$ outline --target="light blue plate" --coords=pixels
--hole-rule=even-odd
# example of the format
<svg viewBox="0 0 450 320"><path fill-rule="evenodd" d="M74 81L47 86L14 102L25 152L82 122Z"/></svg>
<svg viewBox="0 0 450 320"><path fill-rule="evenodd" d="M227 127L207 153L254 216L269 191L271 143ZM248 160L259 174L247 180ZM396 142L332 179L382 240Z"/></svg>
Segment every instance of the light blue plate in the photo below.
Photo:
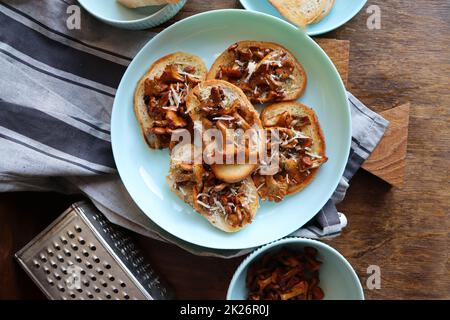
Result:
<svg viewBox="0 0 450 320"><path fill-rule="evenodd" d="M315 24L308 25L305 30L307 34L311 36L323 34L333 30L343 25L355 16L364 6L367 0L335 0L335 4L329 14L321 21ZM266 13L279 18L284 19L278 11L270 4L268 0L240 0L242 6L248 10Z"/></svg>
<svg viewBox="0 0 450 320"><path fill-rule="evenodd" d="M131 9L124 6L117 2L117 0L77 0L84 9L97 18L106 23L120 28L129 29L144 29L154 27L165 22L173 17L183 7L187 0L182 0L178 3L173 5L149 6L135 9Z"/></svg>
<svg viewBox="0 0 450 320"><path fill-rule="evenodd" d="M197 245L218 249L239 249L259 246L288 235L309 221L323 206L332 195L343 173L349 153L351 138L351 123L350 112L343 83L335 67L323 51L311 38L288 23L265 14L242 10L220 10L199 14L178 22L165 30L151 40L138 54L129 66L118 88L112 115L112 143L115 160L121 177L129 193L144 213L162 228L177 237ZM256 40L276 42L288 48L302 63L308 76L308 85L304 95L300 100L313 108L317 113L325 135L329 160L320 170L312 184L300 193L287 198L279 204L269 203L262 203L254 222L243 230L235 234L227 234L213 227L168 189L165 178L168 172L169 162L169 154L167 150L159 151L148 149L133 111L133 95L136 84L153 62L164 55L180 50L194 54L203 58L207 66L211 66L216 57L230 45L239 40Z"/></svg>
<svg viewBox="0 0 450 320"><path fill-rule="evenodd" d="M246 300L248 295L246 284L246 278L248 267L254 262L270 251L277 250L284 246L296 250L300 250L307 246L318 249L318 260L322 262L320 270L320 288L324 291L325 295L324 300L364 300L364 292L358 277L356 273L348 261L336 250L324 243L315 240L300 238L287 238L267 245L251 253L240 265L236 271L230 283L227 295L227 300Z"/></svg>

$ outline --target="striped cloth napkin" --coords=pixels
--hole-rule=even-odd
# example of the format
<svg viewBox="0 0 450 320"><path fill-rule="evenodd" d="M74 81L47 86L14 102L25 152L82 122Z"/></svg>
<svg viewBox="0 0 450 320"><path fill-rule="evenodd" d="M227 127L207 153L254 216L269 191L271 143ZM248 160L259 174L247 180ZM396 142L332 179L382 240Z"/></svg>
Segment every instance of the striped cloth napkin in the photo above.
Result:
<svg viewBox="0 0 450 320"><path fill-rule="evenodd" d="M110 118L114 97L121 78L132 58L137 52L156 33L149 31L126 31L107 26L81 11L81 29L69 30L67 21L77 1L71 0L51 0L31 1L1 0L0 5L0 153L0 191L56 191L66 193L83 193L113 222L151 238L173 243L195 254L225 257L232 257L244 254L249 251L221 250L212 250L192 245L169 234L157 226L142 213L131 199L118 176L112 155L110 140ZM370 110L349 93L348 95L353 117L353 142L348 164L340 184L332 198L313 220L292 235L313 238L337 236L347 224L346 216L336 210L335 204L343 199L351 178L374 149L383 135L388 122Z"/></svg>

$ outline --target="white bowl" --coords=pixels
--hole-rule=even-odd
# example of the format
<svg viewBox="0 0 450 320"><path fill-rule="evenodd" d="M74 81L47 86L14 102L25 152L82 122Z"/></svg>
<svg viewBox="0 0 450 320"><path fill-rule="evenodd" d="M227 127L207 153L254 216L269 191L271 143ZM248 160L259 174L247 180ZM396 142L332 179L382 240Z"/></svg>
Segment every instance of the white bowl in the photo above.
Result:
<svg viewBox="0 0 450 320"><path fill-rule="evenodd" d="M115 0L77 0L83 8L98 19L106 23L119 28L137 30L151 28L166 22L177 14L185 4L187 0L180 0L177 4L157 6L151 6L134 9L127 8L119 3Z"/></svg>
<svg viewBox="0 0 450 320"><path fill-rule="evenodd" d="M227 300L246 300L247 296L246 279L248 267L255 261L268 252L286 247L294 249L302 249L305 247L312 247L318 250L318 260L322 262L319 274L320 281L319 285L325 294L324 300L364 300L364 292L358 277L356 273L348 261L337 251L328 245L318 241L304 238L295 238L291 237L276 241L260 248L252 252L240 265L236 271L230 283L227 295Z"/></svg>

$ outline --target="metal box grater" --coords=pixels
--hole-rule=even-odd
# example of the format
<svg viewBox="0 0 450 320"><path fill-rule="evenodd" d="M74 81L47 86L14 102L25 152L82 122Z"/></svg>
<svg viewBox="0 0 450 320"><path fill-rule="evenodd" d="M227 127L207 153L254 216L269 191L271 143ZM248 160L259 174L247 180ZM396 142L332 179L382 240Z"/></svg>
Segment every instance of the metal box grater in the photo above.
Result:
<svg viewBox="0 0 450 320"><path fill-rule="evenodd" d="M80 202L74 204L15 255L19 263L49 299L105 299L127 300L132 299L172 299L173 295L151 268L133 242L120 228L110 223L92 204L85 202Z"/></svg>

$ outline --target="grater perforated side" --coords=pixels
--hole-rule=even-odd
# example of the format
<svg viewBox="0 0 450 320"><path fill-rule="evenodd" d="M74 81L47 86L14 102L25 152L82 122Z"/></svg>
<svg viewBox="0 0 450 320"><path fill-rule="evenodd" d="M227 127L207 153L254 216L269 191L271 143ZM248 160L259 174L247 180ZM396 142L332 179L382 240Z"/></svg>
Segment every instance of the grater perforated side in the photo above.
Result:
<svg viewBox="0 0 450 320"><path fill-rule="evenodd" d="M121 300L138 299L168 299L173 298L172 294L146 261L130 237L126 235L121 228L112 224L92 205L84 201L73 205L60 216L48 227L16 254L16 258L24 269L49 299L100 299L104 300L117 299Z"/></svg>

